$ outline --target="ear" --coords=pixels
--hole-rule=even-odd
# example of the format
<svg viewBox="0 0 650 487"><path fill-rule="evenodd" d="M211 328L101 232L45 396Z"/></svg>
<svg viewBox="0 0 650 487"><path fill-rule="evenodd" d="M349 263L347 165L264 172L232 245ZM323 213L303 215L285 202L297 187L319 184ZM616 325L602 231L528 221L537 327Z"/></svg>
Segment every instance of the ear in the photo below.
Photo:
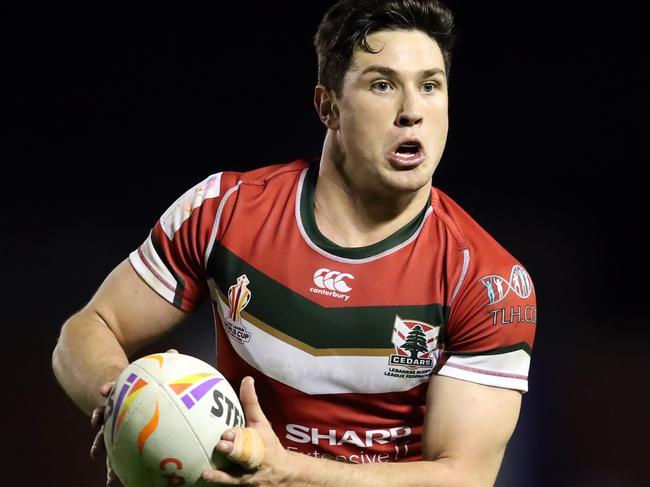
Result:
<svg viewBox="0 0 650 487"><path fill-rule="evenodd" d="M336 97L333 91L323 85L320 84L316 86L314 96L314 104L320 119L327 128L331 130L338 130L339 126L339 114Z"/></svg>

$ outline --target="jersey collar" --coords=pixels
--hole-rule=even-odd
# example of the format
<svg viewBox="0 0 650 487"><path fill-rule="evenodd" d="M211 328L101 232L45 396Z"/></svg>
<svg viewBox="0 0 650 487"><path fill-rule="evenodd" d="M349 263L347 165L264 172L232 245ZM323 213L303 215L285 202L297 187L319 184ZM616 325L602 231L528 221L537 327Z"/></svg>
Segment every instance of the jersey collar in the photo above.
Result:
<svg viewBox="0 0 650 487"><path fill-rule="evenodd" d="M380 257L397 250L402 247L420 231L425 219L430 214L431 195L426 205L419 214L408 223L391 235L380 241L364 247L342 247L333 242L323 235L317 227L314 210L315 206L314 196L318 173L318 163L311 163L303 178L302 186L299 197L299 218L306 238L314 245L326 253L341 258L354 260L361 259L366 260Z"/></svg>

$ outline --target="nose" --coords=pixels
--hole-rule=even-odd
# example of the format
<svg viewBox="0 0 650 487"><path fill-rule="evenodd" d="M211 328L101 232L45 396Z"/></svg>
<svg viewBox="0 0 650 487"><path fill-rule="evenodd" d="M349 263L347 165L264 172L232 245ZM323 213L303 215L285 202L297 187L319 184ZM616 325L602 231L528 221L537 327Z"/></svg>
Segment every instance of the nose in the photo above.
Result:
<svg viewBox="0 0 650 487"><path fill-rule="evenodd" d="M403 94L395 122L395 125L399 127L411 127L422 123L423 116L419 107L417 96L418 95L407 89Z"/></svg>

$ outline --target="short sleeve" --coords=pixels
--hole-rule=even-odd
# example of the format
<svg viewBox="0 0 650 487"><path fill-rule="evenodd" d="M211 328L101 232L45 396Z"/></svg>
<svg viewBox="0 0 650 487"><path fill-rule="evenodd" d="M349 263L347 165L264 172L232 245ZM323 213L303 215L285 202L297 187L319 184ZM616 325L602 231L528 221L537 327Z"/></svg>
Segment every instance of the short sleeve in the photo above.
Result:
<svg viewBox="0 0 650 487"><path fill-rule="evenodd" d="M185 311L194 311L208 294L205 261L216 232L217 216L223 195L222 184L222 172L210 176L187 191L170 206L157 222L144 243L130 254L129 259L134 269L151 288L170 303Z"/></svg>
<svg viewBox="0 0 650 487"><path fill-rule="evenodd" d="M537 320L536 298L534 285L527 270L504 250L495 244L481 254L464 249L457 294L451 303L449 317L444 335L444 349L436 366L435 372L442 375L487 385L518 390L524 392L528 391L528 373Z"/></svg>

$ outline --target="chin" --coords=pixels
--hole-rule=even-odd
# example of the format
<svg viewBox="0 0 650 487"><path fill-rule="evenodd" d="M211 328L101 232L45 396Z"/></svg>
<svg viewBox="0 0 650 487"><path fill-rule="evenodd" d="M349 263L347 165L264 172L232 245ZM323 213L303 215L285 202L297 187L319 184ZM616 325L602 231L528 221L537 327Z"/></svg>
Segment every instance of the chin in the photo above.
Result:
<svg viewBox="0 0 650 487"><path fill-rule="evenodd" d="M424 187L430 187L432 181L433 171L428 170L422 165L411 170L405 171L399 171L391 170L390 172L384 180L384 186L390 191L402 194L419 192Z"/></svg>
<svg viewBox="0 0 650 487"><path fill-rule="evenodd" d="M431 183L431 176L428 177L420 175L413 177L410 175L400 174L396 177L392 177L384 181L385 192L402 195L412 193L416 193L426 187L430 187Z"/></svg>

